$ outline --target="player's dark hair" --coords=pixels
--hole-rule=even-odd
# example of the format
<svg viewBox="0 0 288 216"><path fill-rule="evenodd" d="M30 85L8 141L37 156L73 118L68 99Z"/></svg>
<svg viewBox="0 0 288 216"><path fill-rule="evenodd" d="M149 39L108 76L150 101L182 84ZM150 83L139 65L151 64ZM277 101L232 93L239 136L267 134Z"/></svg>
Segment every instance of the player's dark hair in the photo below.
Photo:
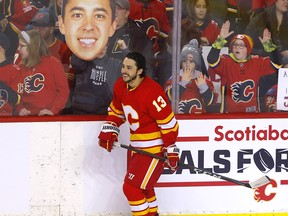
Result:
<svg viewBox="0 0 288 216"><path fill-rule="evenodd" d="M115 20L116 16L116 4L115 0L108 0L110 1L110 5L112 12L112 22ZM62 3L61 11L61 15L64 22L65 12L65 8L69 0L63 0Z"/></svg>
<svg viewBox="0 0 288 216"><path fill-rule="evenodd" d="M140 70L138 69L143 69L143 71L140 75L140 77L144 77L146 74L146 60L144 56L140 53L136 52L131 52L126 55L126 58L134 60L136 63L137 69Z"/></svg>

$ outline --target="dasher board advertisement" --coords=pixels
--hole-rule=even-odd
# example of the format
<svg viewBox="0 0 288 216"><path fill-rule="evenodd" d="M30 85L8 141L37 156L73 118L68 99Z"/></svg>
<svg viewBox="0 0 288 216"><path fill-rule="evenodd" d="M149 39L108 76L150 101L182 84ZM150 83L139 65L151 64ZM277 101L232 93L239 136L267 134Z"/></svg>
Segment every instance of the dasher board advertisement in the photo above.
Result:
<svg viewBox="0 0 288 216"><path fill-rule="evenodd" d="M278 78L277 95L277 110L287 111L288 109L288 68L280 68L278 74Z"/></svg>

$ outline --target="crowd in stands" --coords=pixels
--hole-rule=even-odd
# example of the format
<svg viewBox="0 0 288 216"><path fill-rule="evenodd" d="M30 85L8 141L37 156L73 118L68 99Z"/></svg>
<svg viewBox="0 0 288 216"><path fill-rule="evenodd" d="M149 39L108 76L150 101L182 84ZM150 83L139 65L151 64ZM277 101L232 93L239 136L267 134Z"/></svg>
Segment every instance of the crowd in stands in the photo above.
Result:
<svg viewBox="0 0 288 216"><path fill-rule="evenodd" d="M67 17L63 17L62 0L25 0L21 1L4 0L0 2L0 116L82 115L86 114L105 115L112 98L114 82L121 76L122 61L130 51L137 51L145 56L147 64L147 74L159 83L165 91L169 99L173 102L173 90L178 89L179 106L175 113L187 114L204 113L277 112L277 70L288 67L288 0L182 0L181 23L180 53L172 53L173 13L174 0L110 0L116 2L115 14L112 14L112 24L108 33L108 43L94 56L89 56L88 52L83 51L83 57L78 55L69 45L70 41L68 30L74 30L67 23ZM179 71L173 71L172 64L176 54L180 60ZM93 41L86 39L80 42L87 47ZM209 47L207 59L203 54L203 49ZM178 86L174 86L172 77L177 76Z"/></svg>

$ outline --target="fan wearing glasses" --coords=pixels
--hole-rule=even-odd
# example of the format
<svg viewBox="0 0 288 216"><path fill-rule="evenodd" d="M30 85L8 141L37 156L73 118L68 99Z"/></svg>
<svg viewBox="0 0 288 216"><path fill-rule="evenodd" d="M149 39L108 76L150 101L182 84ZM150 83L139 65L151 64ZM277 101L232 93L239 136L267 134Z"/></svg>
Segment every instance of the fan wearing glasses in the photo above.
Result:
<svg viewBox="0 0 288 216"><path fill-rule="evenodd" d="M259 81L261 77L269 74L276 73L281 66L282 62L279 51L276 46L272 41L271 34L268 29L264 29L262 38L258 37L263 46L265 51L269 53L269 57L263 57L251 54L254 42L251 37L245 34L236 34L231 40L229 46L229 54L220 54L220 52L227 42L226 38L235 32L229 30L230 28L230 22L226 21L222 26L218 39L212 44L212 47L207 57L207 60L210 68L221 77L221 93L222 99L220 111L221 113L242 112L261 112L258 93Z"/></svg>

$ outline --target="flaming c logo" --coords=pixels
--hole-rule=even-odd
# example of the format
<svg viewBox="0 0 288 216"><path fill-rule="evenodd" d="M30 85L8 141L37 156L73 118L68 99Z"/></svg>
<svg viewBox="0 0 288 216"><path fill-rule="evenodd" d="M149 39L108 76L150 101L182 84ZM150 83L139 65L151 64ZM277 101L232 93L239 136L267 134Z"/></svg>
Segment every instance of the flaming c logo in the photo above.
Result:
<svg viewBox="0 0 288 216"><path fill-rule="evenodd" d="M254 194L254 198L257 202L264 201L270 201L275 197L276 193L272 192L269 194L267 194L267 187L270 186L273 188L277 188L277 184L275 180L271 179L271 181L267 184L260 187L256 189L255 190Z"/></svg>

